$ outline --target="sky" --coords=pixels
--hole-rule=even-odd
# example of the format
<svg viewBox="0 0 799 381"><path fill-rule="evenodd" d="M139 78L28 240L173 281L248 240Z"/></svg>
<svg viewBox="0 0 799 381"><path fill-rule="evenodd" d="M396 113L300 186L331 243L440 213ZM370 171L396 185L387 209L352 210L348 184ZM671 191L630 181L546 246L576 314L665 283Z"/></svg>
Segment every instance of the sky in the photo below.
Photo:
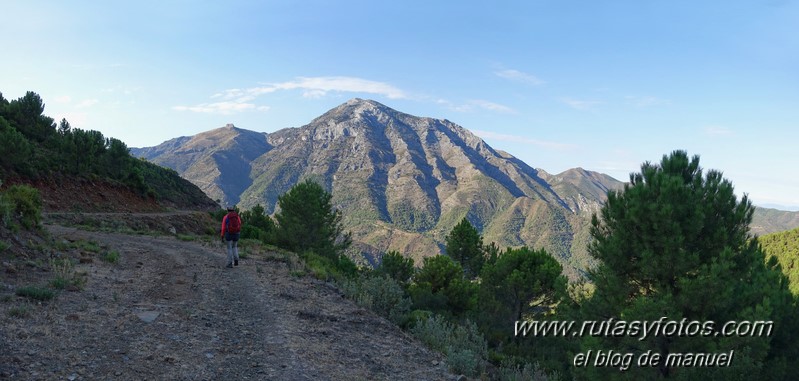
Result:
<svg viewBox="0 0 799 381"><path fill-rule="evenodd" d="M37 92L46 103L45 114L60 120L65 117L73 127L98 130L133 147L153 146L175 137L192 135L232 123L241 128L265 132L300 126L353 97L371 99L408 114L449 120L471 130L491 145L552 174L576 167L605 173L625 182L645 162L659 162L663 156L679 148L699 157L702 168L719 170L734 184L737 195L747 194L754 204L799 211L799 0L695 1L632 0L422 1L238 1L211 2L179 1L74 1L0 0L0 91L7 100L21 98L27 90Z"/></svg>

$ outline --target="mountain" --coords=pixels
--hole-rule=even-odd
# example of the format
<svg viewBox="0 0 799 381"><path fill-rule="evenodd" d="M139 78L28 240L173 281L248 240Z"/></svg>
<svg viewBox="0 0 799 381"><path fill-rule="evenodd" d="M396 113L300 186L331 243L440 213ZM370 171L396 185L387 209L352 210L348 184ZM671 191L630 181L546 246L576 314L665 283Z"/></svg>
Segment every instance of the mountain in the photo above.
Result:
<svg viewBox="0 0 799 381"><path fill-rule="evenodd" d="M586 247L590 237L588 228L591 215L601 207L609 190L622 189L623 183L607 175L578 168L555 174L531 167L508 153L494 149L469 131L447 120L419 117L401 113L372 100L352 99L318 117L305 126L284 129L268 134L244 130L231 125L189 137L173 139L155 147L132 149L133 154L174 169L214 198L246 209L260 203L273 214L279 196L304 178L314 178L332 192L334 205L342 210L346 229L351 230L357 247L371 259L389 250L398 250L417 260L441 251L446 234L465 216L481 231L485 242L496 242L500 247L525 245L545 248L563 263L569 275L574 276L591 264ZM756 208L753 231L760 234L799 226L799 214Z"/></svg>
<svg viewBox="0 0 799 381"><path fill-rule="evenodd" d="M342 210L344 226L352 232L357 247L371 256L390 250L398 250L417 259L440 252L446 235L464 216L483 233L485 242L496 242L500 247L525 245L546 248L565 264L573 276L586 265L587 221L604 200L607 190L620 188L624 184L608 176L578 168L554 175L533 168L505 152L495 150L469 131L447 120L418 117L402 113L371 100L352 99L299 128L288 128L269 134L247 131L230 125L193 136L173 139L155 147L131 149L132 154L174 169L214 198L246 209L260 203L271 213L275 210L278 196L303 179L314 178L332 192L334 205Z"/></svg>
<svg viewBox="0 0 799 381"><path fill-rule="evenodd" d="M253 184L250 178L251 167L250 163L270 149L266 134L237 128L231 124L227 126L190 137L181 137L164 142L156 147L142 148L131 148L131 153L138 157L143 157L156 163L173 169L195 184L210 197L215 200L219 200L224 204L237 204L241 194Z"/></svg>
<svg viewBox="0 0 799 381"><path fill-rule="evenodd" d="M760 235L783 231L799 227L799 212L791 211L786 211L760 207L756 207L755 211L753 215L753 220L750 226L752 233Z"/></svg>

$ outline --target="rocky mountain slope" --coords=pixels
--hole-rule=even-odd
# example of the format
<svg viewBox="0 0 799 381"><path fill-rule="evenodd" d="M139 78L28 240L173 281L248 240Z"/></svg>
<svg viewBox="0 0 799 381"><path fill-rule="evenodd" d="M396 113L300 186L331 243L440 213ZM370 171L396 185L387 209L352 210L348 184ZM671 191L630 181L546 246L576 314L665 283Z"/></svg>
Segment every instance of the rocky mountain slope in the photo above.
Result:
<svg viewBox="0 0 799 381"><path fill-rule="evenodd" d="M623 184L605 175L579 169L553 175L531 167L507 153L495 150L469 131L447 120L418 117L402 113L371 100L352 99L299 128L289 128L266 134L239 129L231 125L193 136L174 139L155 147L132 149L133 154L174 169L215 198L247 208L260 203L271 213L275 209L278 197L298 181L310 177L322 182L333 195L335 206L342 209L346 228L352 231L355 242L363 252L376 254L390 250L398 250L419 259L439 252L445 236L459 220L465 217L481 230L487 242L495 242L502 247L524 245L547 248L566 263L583 264L585 253L584 245L587 216L601 205L606 191Z"/></svg>
<svg viewBox="0 0 799 381"><path fill-rule="evenodd" d="M589 237L587 229L591 214L599 209L608 190L621 188L623 183L607 175L576 168L555 175L533 168L509 154L494 149L469 131L449 121L408 115L371 100L352 99L298 128L287 128L268 134L242 130L231 125L193 136L174 139L155 147L132 149L133 154L172 168L197 185L213 198L245 208L261 203L269 213L274 212L278 197L304 178L314 178L331 191L335 205L343 211L345 228L352 231L356 246L366 253L376 254L396 249L417 259L438 253L446 235L459 220L465 217L482 232L486 242L496 242L500 247L525 245L545 248L567 265L567 270L572 276L589 264L585 247Z"/></svg>

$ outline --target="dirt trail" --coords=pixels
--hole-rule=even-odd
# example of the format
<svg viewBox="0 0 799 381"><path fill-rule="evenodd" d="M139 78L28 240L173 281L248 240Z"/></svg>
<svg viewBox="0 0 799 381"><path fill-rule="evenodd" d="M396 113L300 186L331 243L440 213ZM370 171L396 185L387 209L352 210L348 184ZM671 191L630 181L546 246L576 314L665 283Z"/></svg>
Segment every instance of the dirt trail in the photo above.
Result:
<svg viewBox="0 0 799 381"><path fill-rule="evenodd" d="M98 259L75 268L88 273L86 288L79 292L62 292L55 300L32 306L32 315L22 318L12 317L5 313L0 318L0 378L35 380L66 379L166 380L452 380L439 355L431 352L399 328L346 300L333 286L308 277L293 277L286 261L280 261L277 254L250 256L234 269L225 269L222 243L205 244L181 241L173 237L158 237L82 231L71 227L48 225L48 229L57 240L90 239L121 254L116 265Z"/></svg>

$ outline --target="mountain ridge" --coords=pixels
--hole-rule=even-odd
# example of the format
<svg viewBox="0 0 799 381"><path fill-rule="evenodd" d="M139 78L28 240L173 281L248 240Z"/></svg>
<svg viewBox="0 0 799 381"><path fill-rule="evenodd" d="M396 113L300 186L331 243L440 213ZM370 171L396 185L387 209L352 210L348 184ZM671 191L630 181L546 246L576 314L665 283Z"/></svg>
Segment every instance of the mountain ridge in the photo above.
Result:
<svg viewBox="0 0 799 381"><path fill-rule="evenodd" d="M131 150L134 154L173 168L212 197L226 203L236 203L245 209L261 203L270 214L276 210L278 197L304 178L314 178L332 193L334 206L342 210L344 227L352 232L355 245L372 262L386 250L398 250L420 262L422 257L440 253L447 233L464 217L482 232L485 242L495 242L501 247L522 245L545 248L563 263L569 276L574 277L593 263L586 253L591 215L600 209L608 191L623 188L623 183L607 175L576 167L554 175L532 167L504 151L496 150L468 130L448 120L414 116L390 108L376 101L354 98L327 111L304 126L283 129L267 134L227 126L193 136L174 139L155 147ZM201 139L215 140L209 145L190 144Z"/></svg>

